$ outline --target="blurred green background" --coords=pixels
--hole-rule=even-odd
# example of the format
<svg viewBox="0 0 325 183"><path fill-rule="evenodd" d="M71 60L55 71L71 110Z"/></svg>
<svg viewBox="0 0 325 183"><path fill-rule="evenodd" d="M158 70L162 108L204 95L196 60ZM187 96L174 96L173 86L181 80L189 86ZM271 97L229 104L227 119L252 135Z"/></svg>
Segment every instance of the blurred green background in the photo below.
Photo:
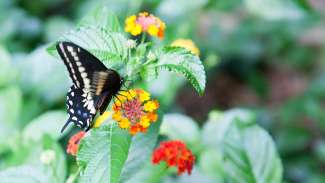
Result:
<svg viewBox="0 0 325 183"><path fill-rule="evenodd" d="M240 107L252 109L258 114L258 123L268 130L274 139L284 167L284 178L286 182L311 183L325 182L325 47L325 0L191 0L190 4L187 0L129 0L88 1L84 0L41 0L37 1L21 0L1 0L0 5L0 170L27 161L23 157L13 156L11 151L22 154L14 139L19 138L38 140L41 135L34 132L41 128L61 138L60 143L65 146L67 139L62 137L58 130L66 120L64 100L70 82L62 62L50 56L45 50L47 44L58 39L61 35L74 27L78 20L98 5L105 5L117 14L122 24L127 16L143 11L148 11L160 17L167 25L165 38L161 41L152 39L159 44L169 44L177 38L185 38L192 39L201 51L200 55L207 72L207 87L203 97L199 97L188 84L173 89L166 89L165 99L173 102L170 111L182 112L194 118L202 125L207 120L209 111L216 109L220 111ZM167 87L169 76L162 77L150 84L153 91L161 91L161 87ZM68 168L73 169L74 158L68 158L69 162ZM47 125L37 125L37 121L43 122Z"/></svg>

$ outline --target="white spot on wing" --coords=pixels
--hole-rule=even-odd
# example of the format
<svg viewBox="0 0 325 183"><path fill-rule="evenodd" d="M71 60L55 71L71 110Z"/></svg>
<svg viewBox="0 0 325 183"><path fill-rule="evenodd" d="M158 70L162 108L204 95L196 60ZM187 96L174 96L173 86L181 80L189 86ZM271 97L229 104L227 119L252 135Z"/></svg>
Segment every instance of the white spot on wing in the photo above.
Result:
<svg viewBox="0 0 325 183"><path fill-rule="evenodd" d="M82 74L81 72L81 77L84 78L88 77L87 76L87 73L83 72Z"/></svg>

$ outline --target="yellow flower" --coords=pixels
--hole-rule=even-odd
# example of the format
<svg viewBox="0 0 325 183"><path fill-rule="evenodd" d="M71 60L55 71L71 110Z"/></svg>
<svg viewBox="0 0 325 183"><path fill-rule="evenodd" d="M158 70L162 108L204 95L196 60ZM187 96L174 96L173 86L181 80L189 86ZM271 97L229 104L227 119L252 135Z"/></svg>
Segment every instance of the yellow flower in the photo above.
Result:
<svg viewBox="0 0 325 183"><path fill-rule="evenodd" d="M131 32L134 28L136 24L135 25L136 17L135 15L132 16L128 17L125 21L125 26L126 24L125 29L126 32Z"/></svg>
<svg viewBox="0 0 325 183"><path fill-rule="evenodd" d="M139 90L139 100L142 102L146 101L150 99L150 93L149 93L145 91L141 90L140 92Z"/></svg>
<svg viewBox="0 0 325 183"><path fill-rule="evenodd" d="M159 105L157 102L158 101L151 101L153 100L146 102L144 105L144 110L149 112L153 112L154 110L158 109Z"/></svg>
<svg viewBox="0 0 325 183"><path fill-rule="evenodd" d="M116 113L115 111L112 117L114 120L118 121L122 120L122 115L120 111L116 111Z"/></svg>
<svg viewBox="0 0 325 183"><path fill-rule="evenodd" d="M147 32L149 35L159 37L161 40L164 36L164 33L166 26L164 22L159 18L147 12L141 12L143 13L139 13L136 17L136 15L129 16L125 21L125 31L131 33L131 35L136 36L142 33L143 32Z"/></svg>
<svg viewBox="0 0 325 183"><path fill-rule="evenodd" d="M146 117L148 116L142 116L140 120L140 125L145 128L148 128L150 126L150 122L148 118Z"/></svg>
<svg viewBox="0 0 325 183"><path fill-rule="evenodd" d="M147 32L149 33L149 35L153 36L157 36L158 35L158 31L159 31L158 27L157 27L154 25L149 25Z"/></svg>
<svg viewBox="0 0 325 183"><path fill-rule="evenodd" d="M125 20L126 25L127 24L131 24L135 22L136 18L136 16L134 15L130 16Z"/></svg>
<svg viewBox="0 0 325 183"><path fill-rule="evenodd" d="M128 119L127 118L123 118L119 121L118 125L119 123L120 128L125 129L130 127L130 123Z"/></svg>
<svg viewBox="0 0 325 183"><path fill-rule="evenodd" d="M104 113L97 118L93 126L95 128L99 127L111 114L109 111L105 111Z"/></svg>
<svg viewBox="0 0 325 183"><path fill-rule="evenodd" d="M136 36L140 34L141 34L142 30L142 29L141 25L137 24L135 24L135 25L131 31L130 33L134 36Z"/></svg>
<svg viewBox="0 0 325 183"><path fill-rule="evenodd" d="M112 118L119 124L120 128L127 129L131 135L135 135L136 133L141 132L145 133L150 126L151 122L155 122L158 119L157 110L159 107L158 101L154 100L150 100L150 93L147 92L141 89L133 89L129 90L118 93L125 96L121 102L117 100L113 105L113 113Z"/></svg>
<svg viewBox="0 0 325 183"><path fill-rule="evenodd" d="M136 95L136 91L132 89L131 88L128 92L129 95L128 96L129 99L131 99L135 97Z"/></svg>
<svg viewBox="0 0 325 183"><path fill-rule="evenodd" d="M190 51L191 51L191 53L196 55L199 56L200 52L199 50L193 41L189 39L178 39L174 41L171 45L171 46L178 47L182 47Z"/></svg>

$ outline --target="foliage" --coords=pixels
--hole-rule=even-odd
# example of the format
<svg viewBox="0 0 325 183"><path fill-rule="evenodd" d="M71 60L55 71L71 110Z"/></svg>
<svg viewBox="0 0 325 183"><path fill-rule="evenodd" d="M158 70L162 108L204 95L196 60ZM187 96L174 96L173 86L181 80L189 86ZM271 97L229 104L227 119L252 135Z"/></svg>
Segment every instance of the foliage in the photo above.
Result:
<svg viewBox="0 0 325 183"><path fill-rule="evenodd" d="M206 0L180 1L165 0L161 1L66 1L0 1L0 24L1 28L0 43L0 176L2 182L48 182L52 183L95 182L115 182L138 183L227 182L318 183L325 182L323 171L325 156L324 94L325 90L324 77L324 4L319 0L312 1L246 0L210 1ZM90 51L108 67L116 70L130 82L127 87L139 87L149 91L161 104L158 121L152 124L147 132L132 136L117 126L113 119L109 118L98 128L91 129L81 141L76 159L64 152L68 139L75 130L60 135L59 131L67 117L65 110L65 96L70 84L67 73L56 52L55 43L64 40L71 41ZM177 171L173 168L166 169L166 164L152 165L151 160L152 151L161 141L178 139L184 141L197 158L191 175L175 176ZM154 14L167 24L163 41L153 37L132 36L126 33L123 26L125 18L145 10ZM193 40L200 49L200 56L194 55L185 48L170 46L178 38ZM185 83L185 79L195 89L200 98Z"/></svg>

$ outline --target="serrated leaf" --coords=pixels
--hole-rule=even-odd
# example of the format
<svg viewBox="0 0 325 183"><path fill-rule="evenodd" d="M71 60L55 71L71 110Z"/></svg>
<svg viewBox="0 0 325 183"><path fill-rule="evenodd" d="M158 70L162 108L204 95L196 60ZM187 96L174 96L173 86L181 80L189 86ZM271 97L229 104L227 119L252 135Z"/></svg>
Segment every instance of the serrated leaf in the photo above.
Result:
<svg viewBox="0 0 325 183"><path fill-rule="evenodd" d="M119 21L116 15L109 10L108 9L106 6L102 7L103 6L99 6L96 8L83 18L78 25L79 27L88 26L92 26L101 27L107 30L114 32L120 32L121 29Z"/></svg>
<svg viewBox="0 0 325 183"><path fill-rule="evenodd" d="M128 152L131 140L131 137L126 130L121 130L115 123L107 125L104 125L96 129L92 129L86 137L82 140L80 144L79 149L77 156L77 161L81 168L82 172L80 179L81 183L89 182L94 183L100 183L104 182L117 183L120 181L120 177L122 169L126 160L127 160Z"/></svg>
<svg viewBox="0 0 325 183"><path fill-rule="evenodd" d="M152 70L156 71L160 69L166 69L173 72L179 73L185 76L188 81L190 82L200 95L202 95L204 91L206 82L206 76L204 68L199 58L195 55L194 55L187 50L183 48L177 47L165 47L162 51L158 58L157 62L153 63L147 67L148 72L153 72Z"/></svg>
<svg viewBox="0 0 325 183"><path fill-rule="evenodd" d="M126 44L127 40L121 33L113 32L104 29L104 28L92 26L85 27L81 27L75 30L63 35L60 39L60 41L69 41L74 43L89 51L94 55L101 61L109 68L113 68L117 60L121 61L126 58L127 54L127 49ZM52 55L58 57L58 54L55 47L56 43L52 43L46 50ZM111 60L112 57L119 58Z"/></svg>
<svg viewBox="0 0 325 183"><path fill-rule="evenodd" d="M121 178L121 182L124 182L128 180L132 180L132 176L138 172L145 164L146 162L150 161L152 151L155 146L158 139L160 124L161 124L161 120L158 121L151 125L147 133L140 133L133 137L129 151L128 158L122 171Z"/></svg>

